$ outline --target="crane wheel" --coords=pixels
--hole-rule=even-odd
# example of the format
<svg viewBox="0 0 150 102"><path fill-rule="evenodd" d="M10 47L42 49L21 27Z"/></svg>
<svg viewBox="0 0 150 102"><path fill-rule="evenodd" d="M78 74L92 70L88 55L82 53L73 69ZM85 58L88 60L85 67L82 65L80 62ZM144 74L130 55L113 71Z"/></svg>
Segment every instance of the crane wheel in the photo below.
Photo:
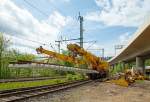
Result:
<svg viewBox="0 0 150 102"><path fill-rule="evenodd" d="M105 73L88 73L87 75L89 79L94 80L104 78L108 77L107 76L107 74Z"/></svg>

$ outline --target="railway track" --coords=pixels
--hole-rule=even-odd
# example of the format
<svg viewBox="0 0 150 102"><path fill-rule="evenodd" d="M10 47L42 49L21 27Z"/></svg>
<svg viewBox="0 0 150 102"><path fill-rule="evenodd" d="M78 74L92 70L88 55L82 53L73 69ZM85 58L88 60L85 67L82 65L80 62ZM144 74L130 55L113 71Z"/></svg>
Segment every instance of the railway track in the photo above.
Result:
<svg viewBox="0 0 150 102"><path fill-rule="evenodd" d="M65 78L65 76L61 76L59 77L39 77L31 78L27 78L13 79L0 79L0 83L14 82L19 82L32 81L44 80L53 79L60 79Z"/></svg>
<svg viewBox="0 0 150 102"><path fill-rule="evenodd" d="M14 102L23 100L33 97L43 95L49 93L51 93L62 90L69 88L70 88L84 84L92 82L92 80L79 80L81 81L76 81L63 83L54 85L49 85L34 87L24 88L16 89L8 90L0 91L0 102Z"/></svg>

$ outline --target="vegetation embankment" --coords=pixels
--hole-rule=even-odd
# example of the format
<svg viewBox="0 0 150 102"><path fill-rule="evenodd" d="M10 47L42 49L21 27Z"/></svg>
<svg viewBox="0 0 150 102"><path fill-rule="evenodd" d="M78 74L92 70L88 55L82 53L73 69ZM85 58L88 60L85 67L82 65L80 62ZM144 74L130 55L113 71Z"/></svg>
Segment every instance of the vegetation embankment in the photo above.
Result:
<svg viewBox="0 0 150 102"><path fill-rule="evenodd" d="M0 86L0 90L4 90L15 89L19 88L32 87L46 85L51 85L55 84L62 83L70 81L80 80L85 79L85 77L79 74L74 75L70 74L68 74L66 78L58 79L45 80L37 81L23 82L15 82L1 83Z"/></svg>
<svg viewBox="0 0 150 102"><path fill-rule="evenodd" d="M4 37L4 36L1 32L0 35L0 79L7 79L27 77L45 77L62 76L67 76L65 75L70 74L74 75L77 73L71 72L55 71L55 70L43 68L44 69L36 68L10 68L8 67L9 63L9 62L26 61L33 61L37 60L37 59L36 55L26 53L22 53L15 49L13 49L9 47L11 44L11 40L8 39ZM73 65L75 64L64 61L59 61L55 59L49 59L47 60L40 60L40 62L44 62L60 64L71 67L75 66ZM63 50L62 54L67 55L70 53L67 51Z"/></svg>
<svg viewBox="0 0 150 102"><path fill-rule="evenodd" d="M51 84L55 84L61 82L74 80L78 80L84 78L85 76L81 74L73 72L68 71L68 72L54 70L46 68L8 68L9 62L26 61L32 61L36 59L36 55L26 53L22 53L15 49L10 48L9 46L11 45L10 40L6 39L2 33L0 33L0 80L3 79L11 79L15 78L15 79L19 78L23 78L40 77L51 77L62 76L66 76L66 78L62 80L60 79L46 80L30 82L17 82L1 83L0 86L0 90L16 88L22 87L26 87L42 85ZM49 60L49 64L50 63L62 64L68 66L74 66L74 64L63 61L59 61L51 59ZM68 54L67 50L66 52L63 52L63 54ZM47 62L47 60L42 60L43 62Z"/></svg>
<svg viewBox="0 0 150 102"><path fill-rule="evenodd" d="M126 69L130 69L133 68L131 67L136 68L135 65L136 67L135 62L130 63L126 64L125 63L125 67L121 61L120 63L116 64L113 69L112 67L110 70L110 75L113 75L120 72L125 72ZM150 66L150 59L146 59L148 60L145 60L145 66Z"/></svg>

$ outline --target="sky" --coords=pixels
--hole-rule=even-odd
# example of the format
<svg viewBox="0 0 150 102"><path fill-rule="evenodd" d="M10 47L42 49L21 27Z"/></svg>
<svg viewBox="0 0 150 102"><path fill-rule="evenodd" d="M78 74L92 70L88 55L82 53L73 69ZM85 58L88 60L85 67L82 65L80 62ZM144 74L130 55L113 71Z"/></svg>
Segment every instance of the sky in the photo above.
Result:
<svg viewBox="0 0 150 102"><path fill-rule="evenodd" d="M79 21L78 17L80 12L84 19L83 24L84 33L83 38L84 36L84 42L90 42L88 43L84 43L84 48L87 49L98 56L102 56L102 52L99 50L89 50L92 49L100 49L105 48L105 56L114 56L115 52L114 47L116 45L127 45L128 40L132 37L137 30L150 16L150 0L0 0L0 32L2 32L6 38L10 39L11 43L11 48L14 48L22 52L31 53L36 53L35 49L40 46L42 46L47 49L55 51L58 51L56 40L69 39L75 39L80 37L79 25ZM72 41L68 42L61 42L61 49L66 49L66 45L70 43L76 43L80 41Z"/></svg>

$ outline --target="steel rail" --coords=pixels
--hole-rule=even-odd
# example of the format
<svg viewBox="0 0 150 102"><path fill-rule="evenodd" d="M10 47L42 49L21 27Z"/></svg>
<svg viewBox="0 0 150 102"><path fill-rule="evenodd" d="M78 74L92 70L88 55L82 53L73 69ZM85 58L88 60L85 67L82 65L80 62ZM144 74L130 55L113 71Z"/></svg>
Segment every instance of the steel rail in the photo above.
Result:
<svg viewBox="0 0 150 102"><path fill-rule="evenodd" d="M33 77L29 78L25 78L13 79L0 79L0 83L4 83L13 82L19 82L32 81L46 80L51 79L58 79L67 78L64 76L60 76L56 77L35 77L31 78Z"/></svg>
<svg viewBox="0 0 150 102"><path fill-rule="evenodd" d="M88 83L92 82L92 80L79 80L81 81L77 81L62 83L53 85L49 85L34 87L23 88L17 89L8 90L0 91L0 102L13 102L27 99L33 97L43 95L48 93L52 93L58 91L70 88L77 86L78 86Z"/></svg>

